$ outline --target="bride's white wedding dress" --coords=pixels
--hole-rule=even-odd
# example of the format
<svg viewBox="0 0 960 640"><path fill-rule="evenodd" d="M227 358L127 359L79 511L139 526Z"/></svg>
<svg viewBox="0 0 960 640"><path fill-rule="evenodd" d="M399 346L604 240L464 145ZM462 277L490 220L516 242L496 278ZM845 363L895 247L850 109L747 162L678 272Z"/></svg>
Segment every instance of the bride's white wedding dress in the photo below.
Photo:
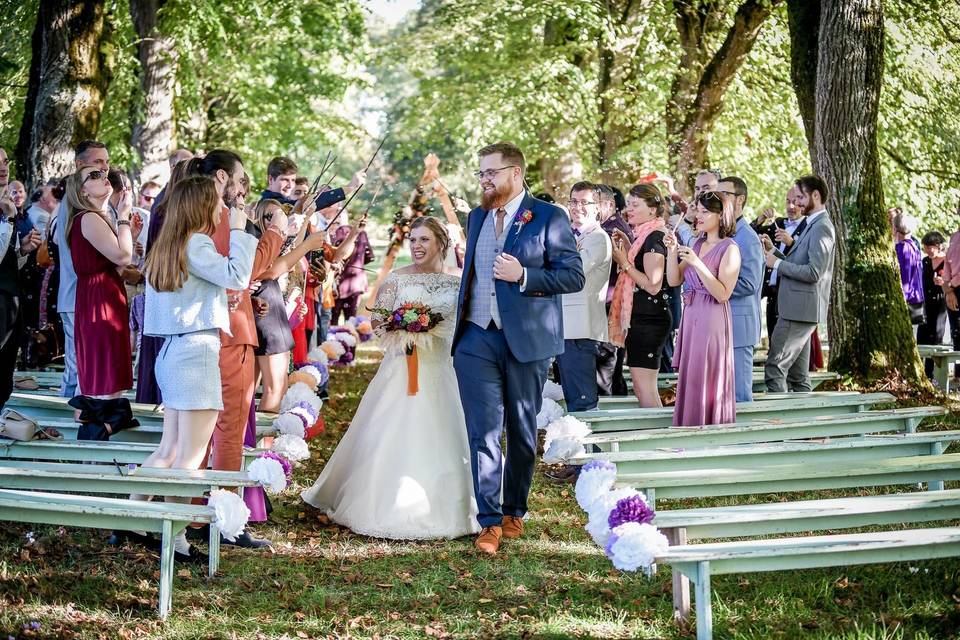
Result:
<svg viewBox="0 0 960 640"><path fill-rule="evenodd" d="M430 344L417 347L419 363L419 392L409 396L406 354L394 342L386 350L380 368L366 390L350 426L313 487L301 493L306 502L326 512L333 521L363 535L393 539L455 538L479 531L465 423L450 351L460 278L450 274L390 274L383 284L374 307L392 310L407 302L421 302L444 316L433 332Z"/></svg>

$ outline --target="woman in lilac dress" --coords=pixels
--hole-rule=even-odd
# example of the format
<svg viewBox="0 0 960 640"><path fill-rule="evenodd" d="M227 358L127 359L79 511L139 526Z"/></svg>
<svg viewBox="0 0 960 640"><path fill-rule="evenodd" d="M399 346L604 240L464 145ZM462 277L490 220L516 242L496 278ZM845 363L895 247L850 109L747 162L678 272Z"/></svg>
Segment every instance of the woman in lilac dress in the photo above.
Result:
<svg viewBox="0 0 960 640"><path fill-rule="evenodd" d="M731 312L728 301L736 285L741 263L739 248L732 238L736 228L732 207L724 204L720 193L704 192L696 201L695 215L696 229L700 234L691 247L679 245L673 232L663 238L667 249L666 270L669 286L684 284L683 300L685 304L675 350L673 364L679 373L673 424L677 426L692 426L731 423L735 421L735 402Z"/></svg>

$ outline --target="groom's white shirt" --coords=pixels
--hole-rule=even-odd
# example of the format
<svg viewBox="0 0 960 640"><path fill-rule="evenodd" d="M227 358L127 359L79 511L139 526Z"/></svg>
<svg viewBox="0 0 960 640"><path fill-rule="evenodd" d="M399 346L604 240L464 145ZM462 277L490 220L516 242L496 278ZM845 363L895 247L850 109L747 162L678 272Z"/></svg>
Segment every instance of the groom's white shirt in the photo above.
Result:
<svg viewBox="0 0 960 640"><path fill-rule="evenodd" d="M526 193L525 190L521 190L521 192L515 197L504 205L505 214L504 223L504 231L507 232L512 224ZM495 215L496 208L487 212L488 215Z"/></svg>

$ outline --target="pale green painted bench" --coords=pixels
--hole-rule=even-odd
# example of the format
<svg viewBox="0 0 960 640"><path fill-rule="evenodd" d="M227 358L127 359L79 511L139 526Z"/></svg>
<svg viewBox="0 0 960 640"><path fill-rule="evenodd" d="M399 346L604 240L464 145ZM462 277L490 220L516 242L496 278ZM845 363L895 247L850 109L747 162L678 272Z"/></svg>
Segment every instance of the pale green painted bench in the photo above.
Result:
<svg viewBox="0 0 960 640"><path fill-rule="evenodd" d="M171 611L174 556L173 537L192 522L208 523L215 529L213 510L205 506L158 502L136 502L122 499L28 491L0 490L0 521L62 525L89 528L145 531L160 534L161 542L158 615L164 620Z"/></svg>
<svg viewBox="0 0 960 640"><path fill-rule="evenodd" d="M738 413L742 407L747 407L753 404L772 401L793 400L862 395L874 395L872 394L861 394L851 391L817 391L802 393L803 392L775 393L763 392L754 394L753 403L737 403ZM655 409L641 409L635 396L629 395L625 396L602 396L598 398L598 411L613 410L632 410L651 411ZM562 407L566 405L563 401L559 401Z"/></svg>
<svg viewBox="0 0 960 640"><path fill-rule="evenodd" d="M27 442L0 439L0 458L27 459L46 461L92 462L130 464L142 464L156 448L155 444L135 442L121 442L111 441L107 442L64 440L35 440ZM243 455L243 467L266 450L245 448Z"/></svg>
<svg viewBox="0 0 960 640"><path fill-rule="evenodd" d="M833 372L818 372L810 372L811 389L816 389L824 383L830 381L834 381L839 379L839 375ZM658 387L661 389L672 389L676 384L678 377L677 373L658 374ZM758 393L766 391L766 386L763 371L755 368L753 376L753 391ZM632 380L627 376L626 381L627 388L632 391Z"/></svg>
<svg viewBox="0 0 960 640"><path fill-rule="evenodd" d="M828 415L834 416L860 412L874 405L892 403L896 399L888 393L857 394L847 393L833 394L817 394L790 396L780 400L745 403L738 403L736 409L736 422L747 422L752 420L777 418L791 420ZM588 424L595 433L668 427L672 425L674 407L656 408L634 408L627 409L607 410L570 413Z"/></svg>
<svg viewBox="0 0 960 640"><path fill-rule="evenodd" d="M603 451L613 452L650 450L661 448L691 448L815 438L834 437L890 431L913 432L923 419L944 415L946 411L938 406L878 411L868 411L840 416L825 416L792 421L766 420L702 427L678 427L592 434L584 439L584 445L595 445Z"/></svg>
<svg viewBox="0 0 960 640"><path fill-rule="evenodd" d="M799 464L749 468L705 468L694 470L667 471L644 473L617 474L615 485L633 487L646 493L650 504L654 505L657 499L745 495L753 494L808 491L857 487L928 483L932 487L941 488L944 481L960 480L960 454L943 454L905 457L852 463L840 466L832 462Z"/></svg>
<svg viewBox="0 0 960 640"><path fill-rule="evenodd" d="M918 345L918 353L923 358L929 358L933 361L934 367L934 377L940 389L945 393L949 393L951 372L954 364L960 362L960 351L954 351L949 346L943 345Z"/></svg>
<svg viewBox="0 0 960 640"><path fill-rule="evenodd" d="M697 640L710 640L712 636L711 576L749 572L772 571L906 561L913 561L960 556L960 528L943 528L761 540L752 540L672 547L656 559L658 563L669 564L696 584Z"/></svg>
<svg viewBox="0 0 960 640"><path fill-rule="evenodd" d="M36 418L45 417L62 418L74 415L74 409L67 404L68 399L56 396L39 395L28 392L14 392L6 406L22 409L26 414ZM162 425L163 413L162 406L132 402L131 406L134 416L144 424L151 422ZM256 417L257 425L271 425L276 416L272 414L257 412Z"/></svg>
<svg viewBox="0 0 960 640"><path fill-rule="evenodd" d="M260 486L253 480L244 472L236 472L201 470L161 469L138 467L132 470L123 466L90 465L40 462L3 459L0 463L0 488L43 491L115 494L119 495L138 494L155 496L204 497L212 490L223 488ZM211 525L209 541L209 571L211 576L215 574L219 563L219 530Z"/></svg>
<svg viewBox="0 0 960 640"><path fill-rule="evenodd" d="M155 446L159 444L162 434L162 423L150 422L137 427L121 431L110 438L109 442L133 442L149 444ZM56 428L67 440L76 440L80 425L71 417L40 417L36 419L40 426ZM277 435L276 430L270 425L257 424L256 433L257 438Z"/></svg>
<svg viewBox="0 0 960 640"><path fill-rule="evenodd" d="M706 448L664 449L611 453L589 453L569 460L570 464L581 465L593 460L604 460L615 463L619 474L723 468L733 469L796 464L817 463L841 465L879 459L942 454L949 444L960 440L960 430L884 435L869 435L818 440L792 441L712 447Z"/></svg>
<svg viewBox="0 0 960 640"><path fill-rule="evenodd" d="M654 523L670 540L672 545L684 545L694 539L711 538L749 537L809 531L820 531L871 526L909 524L960 519L960 490L926 492L742 505L723 507L686 509L657 512ZM689 583L683 575L674 570L673 587L675 613L682 619L689 615Z"/></svg>

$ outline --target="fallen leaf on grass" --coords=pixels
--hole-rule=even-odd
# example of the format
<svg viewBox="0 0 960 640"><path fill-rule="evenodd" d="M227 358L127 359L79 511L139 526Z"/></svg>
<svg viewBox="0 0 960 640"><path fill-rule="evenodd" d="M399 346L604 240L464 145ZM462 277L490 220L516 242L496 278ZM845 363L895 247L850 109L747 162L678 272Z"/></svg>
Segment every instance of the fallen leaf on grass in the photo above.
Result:
<svg viewBox="0 0 960 640"><path fill-rule="evenodd" d="M492 599L488 598L479 598L478 602L482 604L492 603Z"/></svg>
<svg viewBox="0 0 960 640"><path fill-rule="evenodd" d="M181 578L188 578L192 577L191 571L188 569L181 569L177 571L177 576Z"/></svg>

